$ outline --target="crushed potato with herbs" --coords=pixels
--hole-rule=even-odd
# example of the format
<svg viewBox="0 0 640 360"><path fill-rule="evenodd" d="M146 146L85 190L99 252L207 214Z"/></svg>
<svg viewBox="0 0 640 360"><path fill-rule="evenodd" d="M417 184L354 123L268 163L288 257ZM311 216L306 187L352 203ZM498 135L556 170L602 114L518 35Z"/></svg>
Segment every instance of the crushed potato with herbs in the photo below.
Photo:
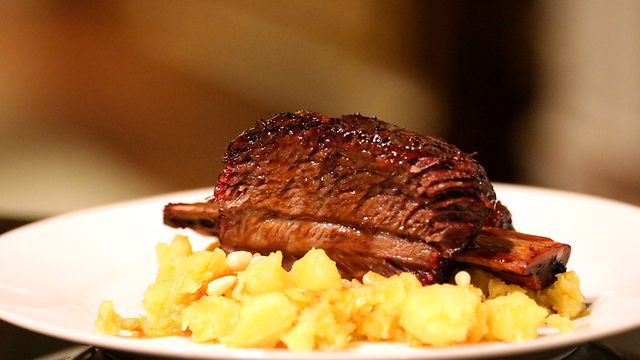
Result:
<svg viewBox="0 0 640 360"><path fill-rule="evenodd" d="M96 332L115 335L124 331L136 336L150 338L175 335L188 336L195 342L218 342L231 347L257 347L268 348L284 346L293 351L341 350L358 340L403 342L415 346L444 346L490 340L507 341L521 341L535 338L539 327L545 323L561 332L573 330L572 319L584 313L585 307L577 276L571 271L558 275L555 283L546 289L537 292L505 283L486 272L475 269L456 277L456 284L422 286L415 276L405 273L387 278L371 272L361 282L342 280L334 262L320 249L310 251L287 272L281 265L282 255L279 251L265 257L240 252L227 255L220 249L193 252L187 237L177 235L170 244L157 244L156 250L159 267L156 280L144 293L142 305L145 315L138 318L124 318L116 314L113 303L107 300L100 305L96 327Z"/></svg>

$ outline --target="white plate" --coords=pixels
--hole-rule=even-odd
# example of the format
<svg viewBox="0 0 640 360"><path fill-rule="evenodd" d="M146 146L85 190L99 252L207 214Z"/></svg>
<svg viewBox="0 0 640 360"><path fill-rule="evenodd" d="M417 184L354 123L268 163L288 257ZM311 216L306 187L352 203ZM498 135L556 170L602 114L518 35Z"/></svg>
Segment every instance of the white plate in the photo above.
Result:
<svg viewBox="0 0 640 360"><path fill-rule="evenodd" d="M116 311L126 316L139 315L143 291L154 280L156 269L154 246L159 242L169 242L177 232L188 233L196 248L206 246L210 239L162 225L162 208L167 202L200 201L212 193L210 189L176 193L77 212L33 223L0 236L0 319L37 332L71 341L114 350L160 356L202 359L238 358L299 359L324 358L339 359L418 358L422 359L469 358L522 354L568 347L635 328L640 326L640 263L637 258L639 236L636 226L640 225L640 209L629 205L582 195L536 188L497 184L496 189L498 196L512 211L516 228L521 231L545 236L573 245L569 268L578 272L583 292L591 303L592 315L579 321L577 330L570 334L542 336L533 341L518 343L487 343L441 348L412 348L399 344L365 344L350 350L328 353L295 354L284 350L230 349L214 344L194 344L184 338L138 339L97 335L92 332L99 303L108 298L115 303Z"/></svg>

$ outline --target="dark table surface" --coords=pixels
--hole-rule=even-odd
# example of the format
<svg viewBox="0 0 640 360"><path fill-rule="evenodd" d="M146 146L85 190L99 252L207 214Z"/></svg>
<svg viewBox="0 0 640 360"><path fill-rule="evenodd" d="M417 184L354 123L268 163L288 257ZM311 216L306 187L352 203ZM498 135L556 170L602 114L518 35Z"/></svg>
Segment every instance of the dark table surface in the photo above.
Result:
<svg viewBox="0 0 640 360"><path fill-rule="evenodd" d="M118 355L108 354L98 349L46 336L21 328L0 320L0 360L26 360L30 359L47 360L134 360L138 357L127 355ZM583 345L574 350L567 350L572 354L565 358L571 360L640 360L640 328L632 331L607 338L600 341ZM0 234L16 227L29 223L36 219L9 219L0 217ZM537 357L518 357L523 360ZM544 356L540 359L550 359L549 355Z"/></svg>

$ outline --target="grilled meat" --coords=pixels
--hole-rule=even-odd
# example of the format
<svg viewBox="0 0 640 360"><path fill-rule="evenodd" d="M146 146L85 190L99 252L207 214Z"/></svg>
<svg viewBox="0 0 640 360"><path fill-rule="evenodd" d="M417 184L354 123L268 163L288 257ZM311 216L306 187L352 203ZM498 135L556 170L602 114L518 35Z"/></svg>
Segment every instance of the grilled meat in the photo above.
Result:
<svg viewBox="0 0 640 360"><path fill-rule="evenodd" d="M511 216L507 208L498 202L492 186L483 169L472 157L440 139L417 134L374 118L351 114L338 119L304 111L277 115L261 121L231 142L223 159L225 168L220 176L212 198L207 203L166 205L164 214L165 224L176 227L190 227L202 233L219 236L224 251L245 250L266 254L277 250L282 251L286 267L312 248L322 248L335 261L344 278L360 278L369 270L388 276L404 271L414 272L424 284L445 281L451 268L457 263L456 256L464 251L466 261L476 255L470 250L483 246L475 241L482 228L512 230Z"/></svg>

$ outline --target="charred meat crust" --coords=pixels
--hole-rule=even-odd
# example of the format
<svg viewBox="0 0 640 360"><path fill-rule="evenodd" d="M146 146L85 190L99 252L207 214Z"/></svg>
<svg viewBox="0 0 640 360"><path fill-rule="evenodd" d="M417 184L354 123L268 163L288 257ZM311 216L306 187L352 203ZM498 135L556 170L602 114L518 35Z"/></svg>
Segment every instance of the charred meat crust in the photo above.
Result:
<svg viewBox="0 0 640 360"><path fill-rule="evenodd" d="M224 158L225 166L215 190L215 200L220 205L222 217L228 211L249 206L267 210L287 217L332 222L363 229L377 229L400 237L438 243L444 256L449 256L465 247L478 232L485 218L490 215L496 202L495 193L481 166L470 156L439 139L420 135L376 119L353 114L339 119L308 112L281 114L258 122L255 127L246 131L231 143Z"/></svg>

